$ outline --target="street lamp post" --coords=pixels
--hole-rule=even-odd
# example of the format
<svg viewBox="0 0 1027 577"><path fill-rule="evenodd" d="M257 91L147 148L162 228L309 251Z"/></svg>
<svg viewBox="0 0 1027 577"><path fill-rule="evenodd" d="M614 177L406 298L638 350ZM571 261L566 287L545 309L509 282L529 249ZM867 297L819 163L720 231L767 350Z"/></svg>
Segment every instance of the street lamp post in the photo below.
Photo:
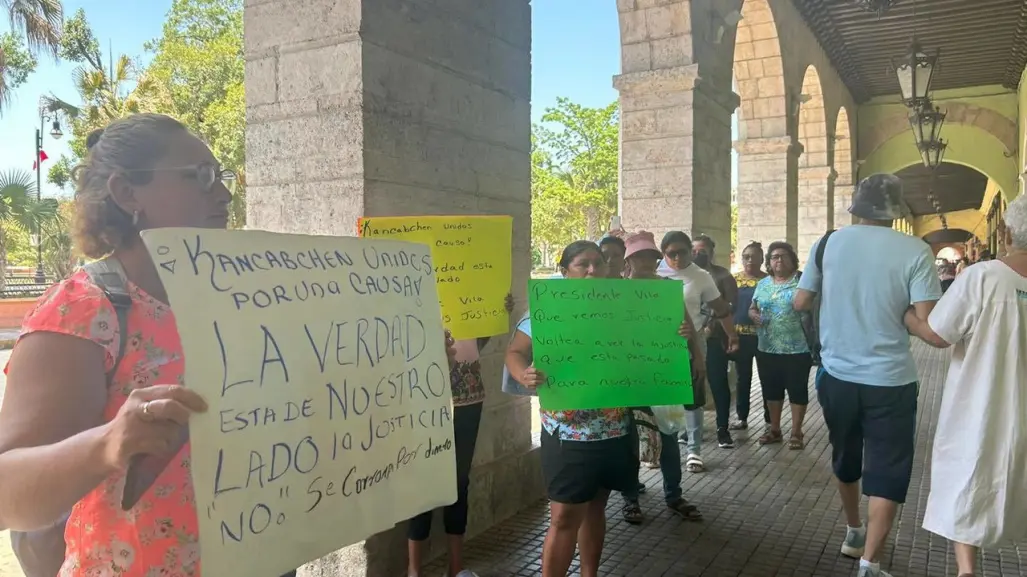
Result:
<svg viewBox="0 0 1027 577"><path fill-rule="evenodd" d="M35 137L36 160L35 164L37 177L36 198L37 203L41 203L41 176L43 133L47 122L52 122L51 138L58 141L63 135L56 111L50 111L45 107L40 105L40 127L36 130ZM43 264L42 249L42 237L41 224L37 217L35 223L35 237L37 253L37 266L34 279L36 284L45 284L46 280Z"/></svg>

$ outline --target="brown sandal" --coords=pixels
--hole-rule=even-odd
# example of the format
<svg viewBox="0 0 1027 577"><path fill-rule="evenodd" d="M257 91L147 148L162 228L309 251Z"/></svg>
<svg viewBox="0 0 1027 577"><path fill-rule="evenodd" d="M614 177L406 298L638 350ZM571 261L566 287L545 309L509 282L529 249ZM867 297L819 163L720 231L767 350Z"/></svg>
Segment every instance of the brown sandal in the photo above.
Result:
<svg viewBox="0 0 1027 577"><path fill-rule="evenodd" d="M805 446L804 439L803 435L792 435L789 440L788 445L789 450L803 450Z"/></svg>
<svg viewBox="0 0 1027 577"><path fill-rule="evenodd" d="M783 440L783 436L781 431L775 431L771 430L761 436L758 440L759 445L765 445L781 443Z"/></svg>
<svg viewBox="0 0 1027 577"><path fill-rule="evenodd" d="M681 498L671 503L667 504L669 510L683 519L687 521L698 522L703 520L703 516L696 507L683 498Z"/></svg>

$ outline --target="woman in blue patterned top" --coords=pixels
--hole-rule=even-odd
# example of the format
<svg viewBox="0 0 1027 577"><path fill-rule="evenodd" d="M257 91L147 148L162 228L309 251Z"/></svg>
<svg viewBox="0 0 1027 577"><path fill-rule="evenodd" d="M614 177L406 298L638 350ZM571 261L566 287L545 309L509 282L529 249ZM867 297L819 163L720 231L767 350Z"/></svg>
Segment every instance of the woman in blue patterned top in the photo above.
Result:
<svg viewBox="0 0 1027 577"><path fill-rule="evenodd" d="M580 549L581 577L597 577L606 528L605 509L609 492L632 489L637 482L638 459L633 449L629 413L623 408L589 410L541 411L541 462L551 504L551 520L543 548L542 577L566 577L577 545ZM511 377L527 388L534 389L546 382L546 376L533 365L530 315L526 315L519 323L506 352L506 365ZM569 279L606 278L607 264L598 246L592 241L576 241L565 248L559 263L561 277Z"/></svg>
<svg viewBox="0 0 1027 577"><path fill-rule="evenodd" d="M749 311L752 321L757 325L758 349L756 360L764 398L770 414L771 429L758 440L761 445L780 443L783 439L781 428L781 414L786 391L790 402L792 418L792 429L788 447L797 451L805 448L802 427L809 398L808 385L812 359L803 329L801 313L794 310L793 305L799 277L797 253L789 243L773 242L767 252L767 269L771 274L757 284Z"/></svg>

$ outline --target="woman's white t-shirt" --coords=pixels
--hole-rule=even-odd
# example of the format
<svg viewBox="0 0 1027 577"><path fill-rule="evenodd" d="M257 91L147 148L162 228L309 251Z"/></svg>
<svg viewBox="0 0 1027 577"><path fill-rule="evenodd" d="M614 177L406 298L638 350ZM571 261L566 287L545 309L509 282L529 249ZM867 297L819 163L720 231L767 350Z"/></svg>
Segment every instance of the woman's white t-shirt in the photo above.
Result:
<svg viewBox="0 0 1027 577"><path fill-rule="evenodd" d="M1023 498L1027 482L1027 280L1000 260L974 264L956 279L929 316L929 324L936 334L953 345L952 358L944 388L934 441L930 491L923 528L954 541L989 548L1027 538L1027 498Z"/></svg>

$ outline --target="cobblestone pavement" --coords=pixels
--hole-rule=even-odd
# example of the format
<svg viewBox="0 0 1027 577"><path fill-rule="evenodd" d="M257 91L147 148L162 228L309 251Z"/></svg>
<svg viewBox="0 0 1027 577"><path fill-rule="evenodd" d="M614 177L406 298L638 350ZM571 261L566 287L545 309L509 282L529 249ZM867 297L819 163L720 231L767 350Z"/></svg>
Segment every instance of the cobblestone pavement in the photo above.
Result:
<svg viewBox="0 0 1027 577"><path fill-rule="evenodd" d="M735 435L736 449L718 449L713 441L713 413L708 410L704 456L709 471L703 474L684 474L684 495L699 507L706 519L701 523L685 523L663 507L660 471L642 470L647 489L641 500L648 521L640 527L629 526L620 519L621 497L612 495L608 512L608 528L601 575L607 577L692 576L719 577L768 577L772 576L839 577L855 575L856 562L838 554L845 526L830 469L830 450L819 406L812 396L805 428L807 447L802 451L789 451L783 444L761 449L755 441L763 430L761 425ZM920 528L929 486L929 454L949 352L930 349L918 341L913 348L922 380L916 462L906 507L901 508L881 565L898 577L955 577L955 563L946 541ZM468 565L483 577L535 577L540 575L540 554L548 520L547 503L542 501L472 540L467 546ZM985 554L977 577L1022 576L1027 565L1027 542L1019 547ZM753 386L753 416L759 425L759 386ZM443 575L441 560L432 566L427 575ZM782 428L790 427L787 416ZM577 575L577 561L571 573Z"/></svg>

